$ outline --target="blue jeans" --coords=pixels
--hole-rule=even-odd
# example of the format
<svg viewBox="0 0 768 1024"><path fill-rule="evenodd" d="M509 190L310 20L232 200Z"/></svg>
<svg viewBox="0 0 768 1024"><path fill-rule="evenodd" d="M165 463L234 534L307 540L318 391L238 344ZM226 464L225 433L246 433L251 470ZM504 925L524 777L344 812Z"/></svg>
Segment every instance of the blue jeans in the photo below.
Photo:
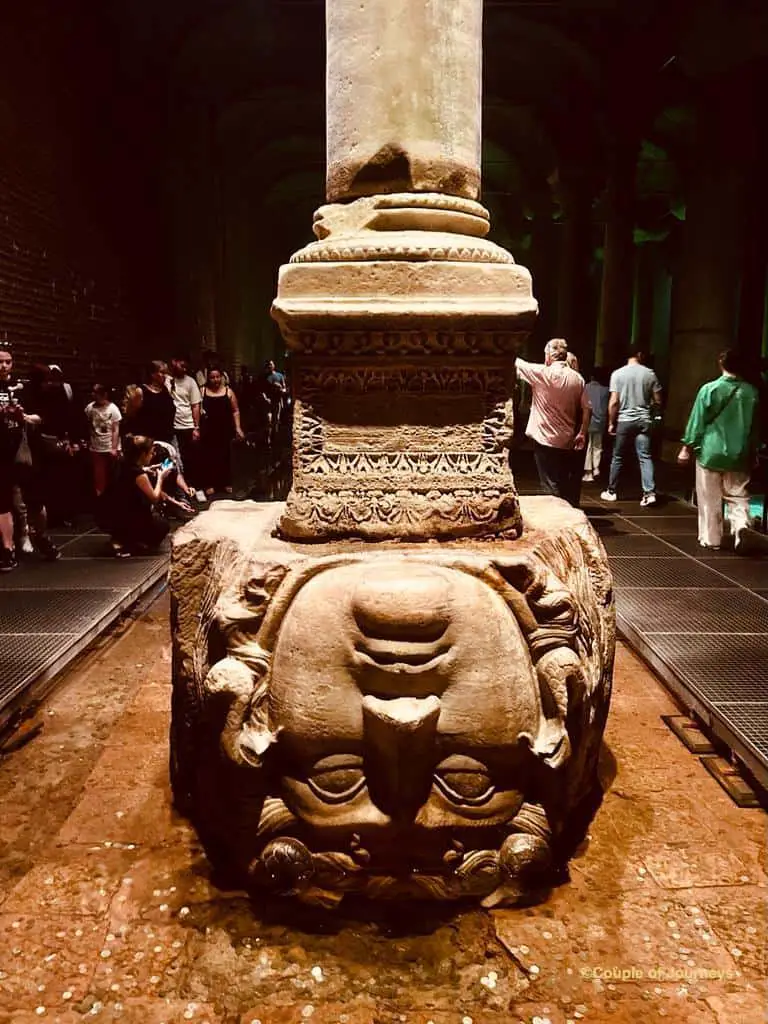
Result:
<svg viewBox="0 0 768 1024"><path fill-rule="evenodd" d="M634 447L639 462L642 490L645 495L655 491L654 469L651 455L650 424L642 422L628 423L619 422L617 426L612 459L610 469L608 487L610 491L616 492L619 477L627 449L634 441Z"/></svg>

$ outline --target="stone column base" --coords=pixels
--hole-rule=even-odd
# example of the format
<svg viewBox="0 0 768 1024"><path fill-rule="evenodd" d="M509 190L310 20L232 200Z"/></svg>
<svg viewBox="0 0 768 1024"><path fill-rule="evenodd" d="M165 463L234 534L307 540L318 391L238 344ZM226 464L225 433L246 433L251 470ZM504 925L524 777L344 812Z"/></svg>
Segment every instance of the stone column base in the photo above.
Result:
<svg viewBox="0 0 768 1024"><path fill-rule="evenodd" d="M296 544L273 536L282 505L222 502L179 531L174 537L172 569L174 668L172 771L176 805L192 819L213 862L238 885L333 907L348 892L379 898L480 898L487 907L529 900L558 876L599 802L597 760L609 702L615 631L611 578L602 545L583 515L556 498L520 498L525 533L518 541Z"/></svg>
<svg viewBox="0 0 768 1024"><path fill-rule="evenodd" d="M513 427L514 355L533 326L537 310L529 272L505 250L482 237L489 230L488 212L477 203L455 197L421 192L370 197L321 207L314 218L317 240L301 249L280 269L277 296L271 309L290 351L294 401L292 486L278 530L285 539L313 542L358 537L370 542L397 539L410 542L494 535L515 536L521 523L507 451Z"/></svg>

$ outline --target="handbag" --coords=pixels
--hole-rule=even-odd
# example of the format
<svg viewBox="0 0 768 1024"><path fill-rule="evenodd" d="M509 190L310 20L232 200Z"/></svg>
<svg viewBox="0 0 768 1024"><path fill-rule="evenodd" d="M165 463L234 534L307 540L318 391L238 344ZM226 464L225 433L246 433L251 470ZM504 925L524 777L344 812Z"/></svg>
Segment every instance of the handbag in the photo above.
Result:
<svg viewBox="0 0 768 1024"><path fill-rule="evenodd" d="M14 460L15 464L30 466L32 465L32 452L29 443L26 424L24 424L21 439L18 446Z"/></svg>

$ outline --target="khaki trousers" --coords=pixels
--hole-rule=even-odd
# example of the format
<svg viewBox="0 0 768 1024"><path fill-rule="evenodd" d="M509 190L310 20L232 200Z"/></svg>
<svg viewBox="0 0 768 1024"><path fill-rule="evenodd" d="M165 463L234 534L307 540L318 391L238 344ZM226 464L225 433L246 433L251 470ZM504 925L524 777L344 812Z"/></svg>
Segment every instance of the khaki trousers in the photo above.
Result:
<svg viewBox="0 0 768 1024"><path fill-rule="evenodd" d="M700 543L712 547L720 547L723 531L723 501L728 505L731 534L736 538L741 530L749 525L749 496L748 491L749 473L730 471L726 472L707 469L696 462L696 488L698 511L698 539Z"/></svg>
<svg viewBox="0 0 768 1024"><path fill-rule="evenodd" d="M603 435L600 433L590 433L588 435L588 439L584 470L585 475L589 475L596 477L600 475L600 470L603 447Z"/></svg>

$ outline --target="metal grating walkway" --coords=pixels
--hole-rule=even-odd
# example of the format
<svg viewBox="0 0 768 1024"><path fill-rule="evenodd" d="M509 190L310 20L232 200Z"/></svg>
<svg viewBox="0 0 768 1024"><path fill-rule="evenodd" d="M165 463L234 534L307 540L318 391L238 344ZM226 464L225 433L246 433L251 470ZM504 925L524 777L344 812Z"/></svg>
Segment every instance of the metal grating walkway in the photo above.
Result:
<svg viewBox="0 0 768 1024"><path fill-rule="evenodd" d="M45 686L128 608L166 576L168 560L167 546L157 554L118 560L111 556L108 537L91 528L89 523L52 533L52 539L61 548L62 558L55 563L45 563L34 556L24 557L18 570L0 576L0 724L6 721L16 708L41 694Z"/></svg>
<svg viewBox="0 0 768 1024"><path fill-rule="evenodd" d="M583 507L604 543L613 570L619 634L646 660L685 707L692 710L732 749L764 787L768 788L768 557L737 555L726 547L717 553L698 548L696 511L684 502L673 500L642 511L637 502L604 503L589 490L585 489Z"/></svg>

